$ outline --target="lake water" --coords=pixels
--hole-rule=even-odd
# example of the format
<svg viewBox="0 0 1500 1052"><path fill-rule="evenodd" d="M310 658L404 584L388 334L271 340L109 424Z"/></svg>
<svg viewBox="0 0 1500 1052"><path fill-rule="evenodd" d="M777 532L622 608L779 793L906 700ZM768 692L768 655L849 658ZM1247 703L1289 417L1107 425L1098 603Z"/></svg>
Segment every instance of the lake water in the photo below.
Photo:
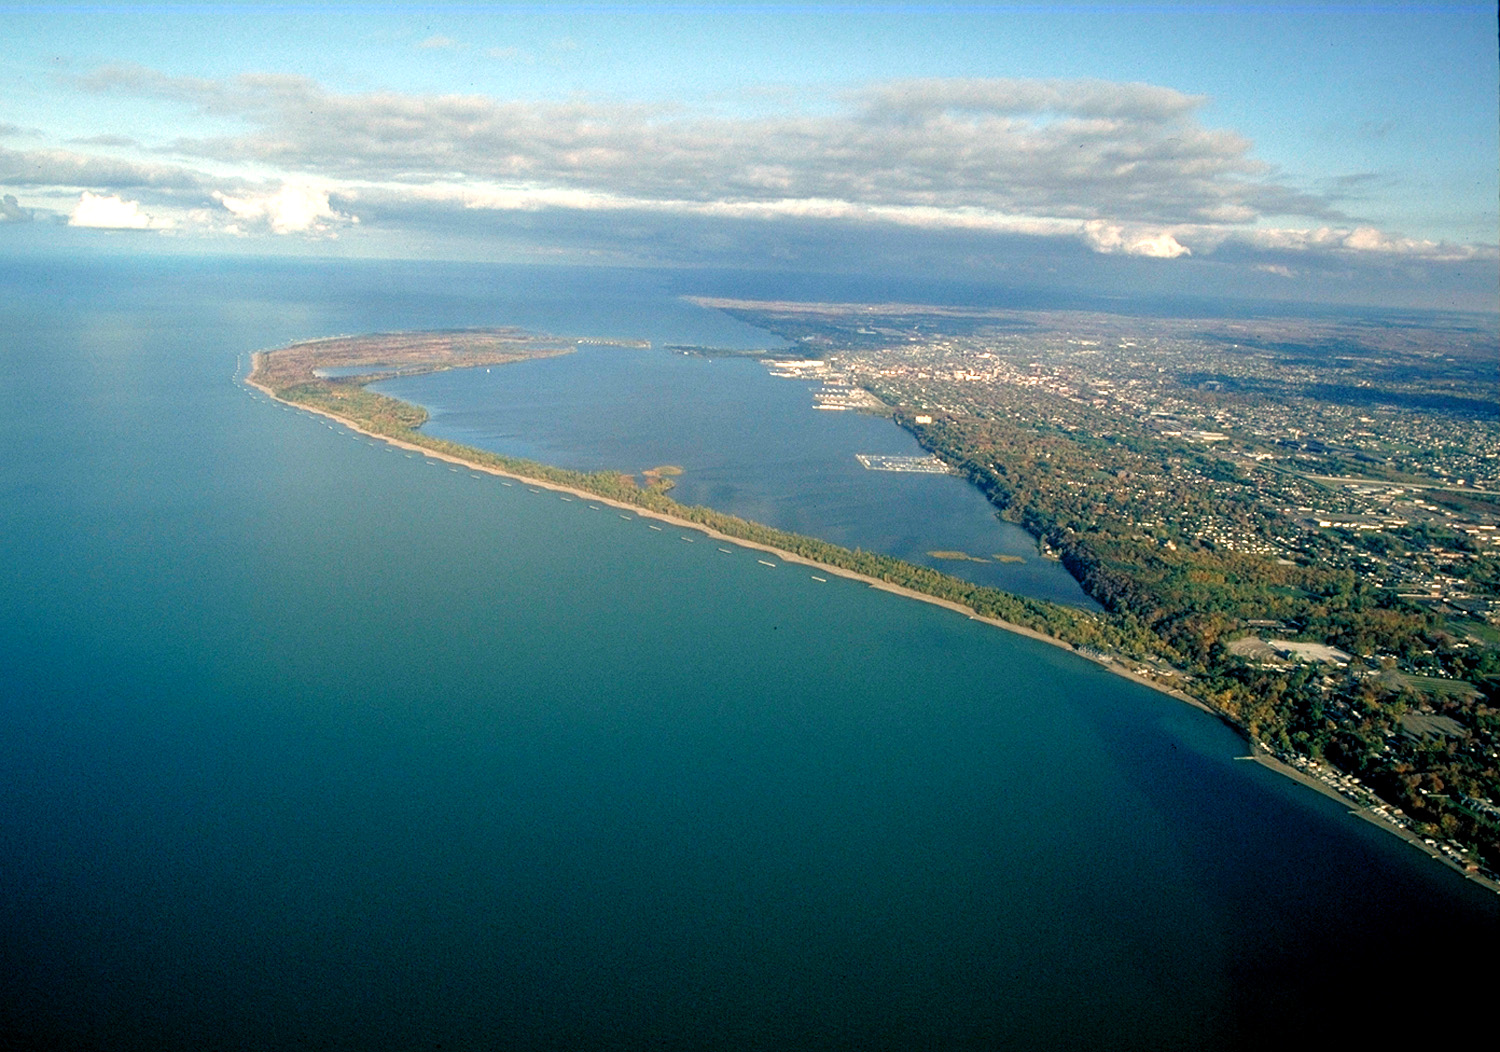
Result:
<svg viewBox="0 0 1500 1052"><path fill-rule="evenodd" d="M772 377L761 363L744 358L695 356L661 350L584 346L576 354L498 367L404 377L374 385L376 390L429 408L428 433L457 442L579 470L619 469L634 472L664 464L682 467L672 498L855 548L885 553L1020 594L1099 610L1059 562L1040 557L1034 539L1018 526L1000 520L980 491L958 476L866 470L855 454L924 456L914 437L885 417L815 409L812 382ZM932 551L967 553L984 562L934 558ZM761 333L760 347L775 338Z"/></svg>
<svg viewBox="0 0 1500 1052"><path fill-rule="evenodd" d="M404 264L0 260L0 854L0 1046L60 1049L334 1049L1237 1048L1309 1034L1353 1040L1400 1029L1383 987L1441 976L1441 1005L1454 1012L1479 1004L1491 979L1457 964L1500 937L1496 899L1313 793L1238 759L1240 742L1215 720L1058 651L930 606L706 543L703 539L392 451L251 394L234 381L248 352L296 337L386 329L511 323L559 331L568 316L714 343L726 323L677 303L689 277Z"/></svg>

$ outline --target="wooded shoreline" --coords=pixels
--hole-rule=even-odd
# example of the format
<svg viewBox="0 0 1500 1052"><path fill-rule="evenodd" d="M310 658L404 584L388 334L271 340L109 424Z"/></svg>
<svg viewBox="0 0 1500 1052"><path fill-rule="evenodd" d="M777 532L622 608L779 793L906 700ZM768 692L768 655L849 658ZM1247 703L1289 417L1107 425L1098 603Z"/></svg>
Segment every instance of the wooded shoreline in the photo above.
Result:
<svg viewBox="0 0 1500 1052"><path fill-rule="evenodd" d="M895 594L948 609L997 628L1051 645L1094 661L1106 671L1182 701L1212 715L1220 716L1211 707L1183 692L1138 675L1109 660L1095 658L1067 640L940 595L936 595L837 563L818 559L788 548L719 529L707 521L629 500L591 488L547 477L548 472L560 470L538 463L532 472L496 460L525 466L528 462L414 433L402 437L370 427L364 422L323 406L287 397L258 379L268 352L255 352L245 383L281 403L326 417L356 432L399 448L473 470L584 499L592 500L676 527L700 532L715 540L776 556L783 561L816 569ZM757 523L705 509L678 505L656 494L658 499L689 512L710 512L715 520L736 522L753 529L783 533ZM910 567L913 571L944 578L948 575L883 555L879 559ZM857 557L866 555L811 538L788 536ZM984 587L961 583L976 590ZM582 473L566 472L586 478ZM643 496L652 491L639 490Z"/></svg>
<svg viewBox="0 0 1500 1052"><path fill-rule="evenodd" d="M316 413L369 438L475 471L599 503L741 547L959 613L971 619L1051 645L1092 660L1109 673L1167 695L1222 720L1246 740L1251 759L1333 799L1490 890L1500 894L1500 883L1462 868L1426 847L1414 834L1379 818L1371 808L1276 758L1235 720L1187 693L1130 670L1102 649L1110 643L1106 623L1094 615L980 586L893 557L852 550L701 507L676 504L660 489L644 489L620 473L583 473L501 455L422 434L417 430L427 417L421 407L363 390L365 385L389 370L390 353L374 355L370 372L339 385L305 374L287 387L274 388L264 381L267 363L276 350L255 352L245 384L288 406ZM506 332L508 347L484 361L421 361L425 370L503 363L563 352L552 342L513 354L513 330ZM1050 627L1053 622L1091 638L1076 642L998 615L995 606L1011 607ZM342 402L361 413L341 413ZM912 585L929 582L934 592ZM294 348L306 353L307 343Z"/></svg>

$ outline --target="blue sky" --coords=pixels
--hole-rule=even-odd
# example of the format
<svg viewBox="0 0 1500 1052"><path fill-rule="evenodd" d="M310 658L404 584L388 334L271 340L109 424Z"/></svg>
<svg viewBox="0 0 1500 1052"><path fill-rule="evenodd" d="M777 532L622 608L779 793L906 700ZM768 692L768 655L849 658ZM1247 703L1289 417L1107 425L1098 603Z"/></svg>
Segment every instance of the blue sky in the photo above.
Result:
<svg viewBox="0 0 1500 1052"><path fill-rule="evenodd" d="M423 257L925 273L1031 285L1086 279L1129 289L1494 309L1500 273L1500 77L1494 4L1454 3L656 4L4 4L0 76L0 246Z"/></svg>

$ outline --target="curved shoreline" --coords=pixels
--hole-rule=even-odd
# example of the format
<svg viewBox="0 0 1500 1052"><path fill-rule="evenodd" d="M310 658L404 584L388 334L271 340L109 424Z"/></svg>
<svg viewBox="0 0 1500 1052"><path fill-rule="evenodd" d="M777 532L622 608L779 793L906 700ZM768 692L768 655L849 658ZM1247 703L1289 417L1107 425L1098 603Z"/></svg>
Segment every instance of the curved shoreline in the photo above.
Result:
<svg viewBox="0 0 1500 1052"><path fill-rule="evenodd" d="M782 561L812 568L900 596L945 608L973 620L1062 649L1076 656L1091 660L1070 643L1016 623L981 614L961 603L935 596L852 570L812 559L766 544L730 535L703 524L575 487L495 467L370 430L353 420L335 413L278 397L271 389L253 379L253 372L244 378L244 382L278 403L332 420L354 432L398 448L471 470L603 504L676 527L701 533L712 539L747 549L774 555ZM1106 662L1094 660L1103 670L1172 697L1213 715L1220 715L1198 699Z"/></svg>
<svg viewBox="0 0 1500 1052"><path fill-rule="evenodd" d="M646 518L700 533L714 540L773 555L784 562L809 567L909 599L938 606L999 629L1051 645L1098 665L1103 671L1183 702L1229 725L1246 741L1250 755L1243 757L1341 803L1354 814L1409 843L1467 879L1499 895L1500 881L1463 869L1455 861L1429 848L1417 834L1381 818L1372 808L1279 759L1220 712L1193 696L1132 672L1107 659L1094 659L1069 643L1019 624L980 614L965 605L838 566L824 563L763 543L729 535L700 523L579 488L503 469L373 431L351 419L325 409L284 399L254 377L265 350L252 353L250 370L242 381L277 403L329 419L354 432L398 448L478 472L599 503Z"/></svg>
<svg viewBox="0 0 1500 1052"><path fill-rule="evenodd" d="M704 534L712 539L775 556L785 563L794 563L829 573L894 594L945 608L978 621L1049 644L1075 654L1080 653L1071 644L1020 624L977 613L968 606L896 584L862 573L825 563L772 546L724 533L706 525L635 504L591 492L561 483L522 474L467 459L374 431L347 417L325 410L276 396L276 392L255 380L253 371L251 377L245 377L245 383L272 400L292 408L325 417L367 438L375 438L394 447L429 456L433 459L506 479L510 479L543 489L589 500L649 519ZM1206 711L1213 711L1208 706L1178 690L1173 690L1131 672L1105 667L1110 671L1194 705Z"/></svg>
<svg viewBox="0 0 1500 1052"><path fill-rule="evenodd" d="M1345 806L1351 814L1402 840L1460 875L1494 893L1500 894L1500 882L1477 872L1469 871L1441 851L1430 846L1422 836L1382 815L1371 805L1354 800L1334 786L1279 759L1257 743L1251 742L1252 755L1243 757Z"/></svg>

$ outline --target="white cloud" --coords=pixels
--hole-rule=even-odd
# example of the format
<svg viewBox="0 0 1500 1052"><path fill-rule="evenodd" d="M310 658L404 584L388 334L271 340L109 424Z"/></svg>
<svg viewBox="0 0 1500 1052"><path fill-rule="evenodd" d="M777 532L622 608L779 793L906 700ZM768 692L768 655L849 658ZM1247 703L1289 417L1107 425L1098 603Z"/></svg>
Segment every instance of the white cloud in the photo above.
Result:
<svg viewBox="0 0 1500 1052"><path fill-rule="evenodd" d="M430 50L452 50L458 46L456 41L446 36L440 35L433 35L416 44L419 49Z"/></svg>
<svg viewBox="0 0 1500 1052"><path fill-rule="evenodd" d="M1117 253L1146 257L1169 259L1191 254L1191 250L1177 241L1172 233L1164 231L1149 233L1138 231L1128 231L1123 227L1100 220L1095 220L1084 224L1082 233L1085 241L1097 252L1108 254Z"/></svg>
<svg viewBox="0 0 1500 1052"><path fill-rule="evenodd" d="M170 222L156 219L140 210L139 203L111 195L98 195L84 191L69 218L68 226L113 229L160 229L170 227Z"/></svg>
<svg viewBox="0 0 1500 1052"><path fill-rule="evenodd" d="M92 90L162 96L245 122L246 134L175 142L177 152L232 164L255 162L312 177L346 181L426 183L458 179L622 194L640 200L770 202L793 199L845 201L871 207L978 209L1001 214L1160 225L1248 223L1267 213L1339 219L1327 201L1274 183L1244 137L1197 123L1201 98L1150 85L1079 81L935 80L891 82L848 95L830 112L728 117L678 108L575 100L564 102L496 99L474 95L337 94L304 77L259 75L216 81L175 78L133 67L110 67L83 81Z"/></svg>
<svg viewBox="0 0 1500 1052"><path fill-rule="evenodd" d="M544 236L601 251L651 253L641 230L671 229L748 247L806 233L808 242L864 230L913 246L912 230L955 239L969 235L1066 239L1106 256L1174 259L1197 255L1306 277L1298 253L1386 266L1398 259L1436 263L1500 258L1496 245L1458 246L1392 234L1357 223L1333 208L1334 196L1301 192L1258 159L1246 137L1201 123L1204 98L1153 85L1088 81L981 79L890 81L818 100L792 93L743 113L574 98L562 102L452 94L338 93L304 76L252 74L221 80L173 77L140 67L106 67L76 83L87 90L166 99L210 116L230 134L173 142L174 165L156 164L137 146L138 161L62 150L0 151L0 184L34 187L33 200L85 192L105 203L75 209L75 223L111 212L118 225L149 223L134 196L191 228L228 234L330 236L360 220L384 232L465 236L469 230L506 230L519 241ZM534 62L534 56L503 47L490 57ZM470 46L433 36L421 44L431 49ZM124 144L124 137L76 142L80 146ZM1261 227L1272 216L1286 228Z"/></svg>
<svg viewBox="0 0 1500 1052"><path fill-rule="evenodd" d="M1163 232L1153 236L1139 237L1131 241L1126 248L1128 254L1157 258L1174 258L1191 254L1191 250L1178 242L1172 234Z"/></svg>
<svg viewBox="0 0 1500 1052"><path fill-rule="evenodd" d="M1396 236L1371 227L1335 228L1325 226L1313 229L1290 229L1272 228L1249 231L1235 237L1261 249L1303 252L1332 252L1345 255L1381 255L1422 259L1440 262L1456 262L1471 259L1493 259L1500 256L1496 246L1474 245L1456 245L1452 243Z"/></svg>
<svg viewBox="0 0 1500 1052"><path fill-rule="evenodd" d="M388 200L401 198L453 205L469 210L532 212L553 209L673 214L749 220L804 219L866 222L934 230L957 230L1038 236L1079 236L1086 225L1076 220L1009 215L978 209L951 209L926 206L874 206L834 199L790 199L759 201L705 201L674 199L652 200L594 191L525 187L481 187L441 184L418 188L384 187L377 191L345 191L350 197L363 197L373 193Z"/></svg>
<svg viewBox="0 0 1500 1052"><path fill-rule="evenodd" d="M302 185L287 183L274 193L231 195L216 191L212 196L239 220L264 223L276 234L304 233L309 234L328 234L335 224L358 223L358 217L338 212L331 207L329 191Z"/></svg>
<svg viewBox="0 0 1500 1052"><path fill-rule="evenodd" d="M1254 267L1256 271L1270 274L1288 279L1295 279L1296 273L1286 266L1277 264L1259 264Z"/></svg>

